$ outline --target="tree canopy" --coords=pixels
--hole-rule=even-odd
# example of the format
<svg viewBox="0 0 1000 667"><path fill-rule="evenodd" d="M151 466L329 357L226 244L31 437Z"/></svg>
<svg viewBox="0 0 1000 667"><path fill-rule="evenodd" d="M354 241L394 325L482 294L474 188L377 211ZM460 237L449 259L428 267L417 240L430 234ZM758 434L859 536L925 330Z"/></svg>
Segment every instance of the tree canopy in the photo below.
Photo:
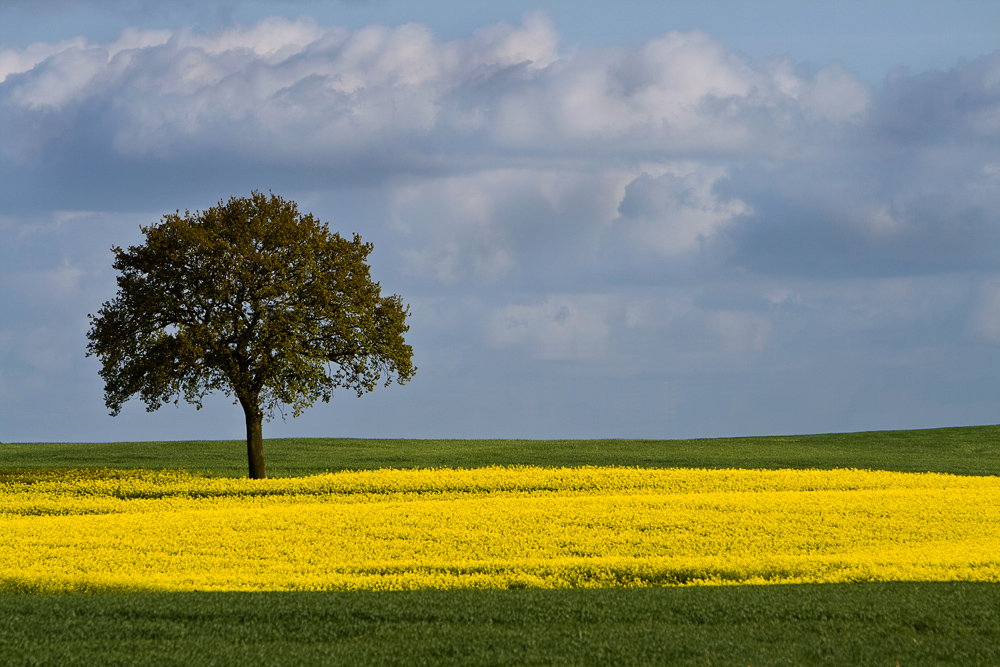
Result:
<svg viewBox="0 0 1000 667"><path fill-rule="evenodd" d="M201 408L203 396L216 390L236 398L246 416L249 476L266 477L260 422L287 408L296 417L318 399L329 402L335 388L353 389L359 397L379 384L404 383L413 377L412 347L404 341L409 311L398 295L381 296L380 285L371 279L367 258L374 247L356 235L345 239L309 214L299 214L296 203L256 191L248 198L232 198L203 212L165 215L160 223L141 228L146 243L126 249L114 247L118 292L91 320L87 353L101 359L107 407L117 416L125 402L137 394L150 411L181 398Z"/></svg>

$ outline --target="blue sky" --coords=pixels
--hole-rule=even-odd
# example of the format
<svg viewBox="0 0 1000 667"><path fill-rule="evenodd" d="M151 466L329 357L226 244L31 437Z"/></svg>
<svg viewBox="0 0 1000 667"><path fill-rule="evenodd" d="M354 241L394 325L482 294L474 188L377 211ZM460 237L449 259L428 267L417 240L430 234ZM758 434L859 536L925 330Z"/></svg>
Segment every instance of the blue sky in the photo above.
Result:
<svg viewBox="0 0 1000 667"><path fill-rule="evenodd" d="M87 316L115 294L109 247L140 242L139 228L176 209L201 209L260 188L291 198L344 234L357 231L374 244L373 275L411 305L417 375L411 383L357 398L347 392L295 419L267 423L264 437L308 436L581 438L592 437L669 438L914 428L999 422L1000 404L1000 5L994 2L444 2L0 2L0 442L243 438L242 411L220 395L199 412L184 404L149 413L135 400L116 418L107 417L96 360L84 357Z"/></svg>

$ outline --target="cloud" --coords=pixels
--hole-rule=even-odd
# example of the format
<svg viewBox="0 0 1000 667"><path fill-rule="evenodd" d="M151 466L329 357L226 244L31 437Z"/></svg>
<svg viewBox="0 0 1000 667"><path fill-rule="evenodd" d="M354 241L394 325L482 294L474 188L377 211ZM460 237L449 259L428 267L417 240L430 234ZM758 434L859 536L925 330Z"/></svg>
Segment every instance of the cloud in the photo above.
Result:
<svg viewBox="0 0 1000 667"><path fill-rule="evenodd" d="M868 104L868 89L839 65L833 64L808 77L800 73L785 59L756 65L729 51L703 32L688 33L671 32L644 45L639 51L613 50L589 53L565 60L505 94L497 106L496 136L499 144L537 151L539 147L560 152L591 151L633 154L780 155L802 149L794 144L807 131L820 131L823 139L838 124L858 120Z"/></svg>
<svg viewBox="0 0 1000 667"><path fill-rule="evenodd" d="M821 276L878 275L913 275L941 271L990 270L1000 266L1000 184L993 176L989 154L977 146L915 146L901 154L861 145L827 159L729 168L726 176L715 185L721 196L745 202L748 211L736 215L724 231L733 264L762 274L793 274Z"/></svg>
<svg viewBox="0 0 1000 667"><path fill-rule="evenodd" d="M0 58L7 75L0 87L0 101L26 124L54 115L66 122L80 114L110 131L110 149L122 156L175 157L222 151L238 158L267 163L343 164L362 156L380 155L387 165L466 168L470 156L512 152L523 159L574 158L592 162L596 156L697 153L738 155L798 151L802 133L857 120L868 104L867 88L836 64L806 76L786 61L753 64L702 33L669 33L634 51L559 52L559 35L544 14L528 13L520 26L499 24L480 29L467 41L439 42L425 25L371 26L356 30L320 27L310 19L266 19L250 26L234 26L208 33L128 30L114 43L92 45L81 39L5 50ZM42 133L37 139L45 144L57 140Z"/></svg>
<svg viewBox="0 0 1000 667"><path fill-rule="evenodd" d="M126 31L116 43L92 46L81 40L5 50L2 59L8 74L0 91L0 100L29 122L41 113L63 115L96 114L92 121L111 128L111 147L118 155L172 157L220 150L255 161L338 163L382 145L385 151L427 135L437 123L449 91L468 79L508 67L522 67L528 72L554 61L556 37L546 18L529 14L521 27L498 25L480 31L467 43L437 43L428 28L414 23L391 28L375 25L351 32L338 28L321 29L311 20L266 19L252 26L237 26L205 34L182 30L171 33Z"/></svg>
<svg viewBox="0 0 1000 667"><path fill-rule="evenodd" d="M18 105L37 110L59 108L74 99L84 97L98 91L89 91L88 87L112 73L111 61L122 52L128 53L162 45L172 36L169 30L140 30L129 28L124 30L117 41L101 45L90 45L83 36L53 44L43 43L33 44L22 50L14 49L0 49L0 84L13 75L31 72L30 82L14 88L13 99Z"/></svg>
<svg viewBox="0 0 1000 667"><path fill-rule="evenodd" d="M611 352L610 343L609 310L614 307L614 301L606 295L585 294L581 295L551 295L541 303L508 305L493 312L487 325L487 340L493 345L499 347L522 346L528 348L534 357L544 360L597 360L606 358Z"/></svg>
<svg viewBox="0 0 1000 667"><path fill-rule="evenodd" d="M80 36L69 40L65 40L58 43L34 43L23 49L0 49L0 82L4 81L10 75L29 71L53 55L74 49L80 49L88 46L85 37Z"/></svg>
<svg viewBox="0 0 1000 667"><path fill-rule="evenodd" d="M884 141L902 145L923 144L938 144L950 141L986 140L995 146L1000 136L1000 50L967 62L963 62L948 71L934 71L912 74L904 69L895 70L887 77L878 100L871 110L871 123L873 134Z"/></svg>
<svg viewBox="0 0 1000 667"><path fill-rule="evenodd" d="M471 278L479 282L493 282L506 277L515 278L529 266L535 279L547 264L562 267L569 258L585 263L595 255L599 238L615 216L630 174L619 170L588 172L524 169L498 169L457 176L429 179L391 186L389 195L392 224L410 243L404 254L408 270L419 275L431 275L444 282L450 283Z"/></svg>
<svg viewBox="0 0 1000 667"><path fill-rule="evenodd" d="M163 188L189 174L198 183L273 182L274 174L309 188L350 181L385 188L392 228L411 241L399 250L412 273L444 281L507 279L531 265L539 278L543 254L574 258L576 276L604 262L604 274L644 271L648 277L689 259L763 273L898 275L972 265L990 269L1000 260L995 211L1000 210L1000 165L995 158L1000 129L1000 51L941 73L893 73L881 88L870 89L836 62L820 67L797 65L787 58L753 62L700 32L669 32L635 49L560 50L557 29L542 13L529 13L519 25L486 25L466 40L439 41L425 25L371 26L355 30L321 26L311 19L273 19L208 32L127 30L111 44L92 44L82 39L4 50L0 61L9 73L0 88L6 127L0 142L4 166L16 180L26 167L47 174L81 173L110 182L66 186L66 192L110 192L109 183L139 179L141 188ZM14 187L13 200L30 195Z"/></svg>
<svg viewBox="0 0 1000 667"><path fill-rule="evenodd" d="M977 301L976 308L971 317L971 328L973 335L983 340L995 343L1000 343L1000 280L995 279L986 282L981 286Z"/></svg>
<svg viewBox="0 0 1000 667"><path fill-rule="evenodd" d="M463 55L467 58L466 67L470 67L475 71L486 70L525 64L530 71L547 67L559 58L558 51L559 36L553 24L544 13L537 11L526 13L522 27L516 27L506 23L499 23L477 30L471 42L465 46Z"/></svg>
<svg viewBox="0 0 1000 667"><path fill-rule="evenodd" d="M625 193L618 207L619 216L615 221L615 232L624 234L633 245L633 252L651 252L664 257L674 256L697 250L701 244L710 241L719 229L735 217L750 214L749 206L737 199L721 200L713 190L715 183L727 173L726 168L692 164L661 165L661 173L655 176L645 171L626 186Z"/></svg>
<svg viewBox="0 0 1000 667"><path fill-rule="evenodd" d="M719 373L752 366L772 352L788 314L768 303L768 288L756 282L740 287L726 281L694 287L672 287L623 290L618 296L619 309L615 313L612 341L617 354L616 365L622 370L638 375L656 372L674 376L692 373ZM727 294L725 299L718 299L718 294Z"/></svg>
<svg viewBox="0 0 1000 667"><path fill-rule="evenodd" d="M641 291L628 287L600 293L552 293L495 307L486 319L485 341L495 348L525 350L535 359L590 361L614 375L673 374L690 372L695 369L715 371L748 365L769 352L788 313L766 306L763 290L755 284L753 297L739 303L717 304L708 299L693 298L690 290L672 288Z"/></svg>

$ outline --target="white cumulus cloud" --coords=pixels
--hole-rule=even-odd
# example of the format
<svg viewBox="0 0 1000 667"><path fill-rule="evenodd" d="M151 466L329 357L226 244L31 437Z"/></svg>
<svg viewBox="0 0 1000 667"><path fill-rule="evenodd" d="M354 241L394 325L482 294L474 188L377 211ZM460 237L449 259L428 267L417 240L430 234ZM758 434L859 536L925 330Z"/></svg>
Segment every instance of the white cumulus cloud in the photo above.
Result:
<svg viewBox="0 0 1000 667"><path fill-rule="evenodd" d="M717 230L735 217L749 212L750 208L739 199L723 200L712 191L714 183L726 174L726 168L692 164L669 164L653 170L655 175L645 171L629 183L619 206L615 229L629 237L636 248L666 256L674 256L697 249L700 243L709 240Z"/></svg>
<svg viewBox="0 0 1000 667"><path fill-rule="evenodd" d="M430 179L393 186L390 191L390 213L394 227L412 242L405 254L408 268L415 273L433 276L447 283L471 278L490 281L504 277L516 268L519 261L560 263L568 257L595 250L598 237L612 222L630 176L627 172L613 169L594 173L569 171L524 169L497 169L464 175Z"/></svg>
<svg viewBox="0 0 1000 667"><path fill-rule="evenodd" d="M52 112L98 114L87 119L110 128L113 148L123 155L175 156L220 151L249 160L343 165L361 156L391 163L437 165L451 153L479 155L510 151L525 158L593 159L594 155L668 153L780 154L800 149L795 142L824 122L854 119L868 106L868 90L845 69L833 65L806 76L785 62L754 64L702 33L671 32L635 50L560 52L558 32L544 13L528 13L520 25L497 24L479 29L467 40L439 41L425 25L370 26L355 30L319 26L311 19L269 19L206 33L191 31L125 31L117 42L91 45L83 38L0 52L0 71L7 74L0 95L25 113Z"/></svg>

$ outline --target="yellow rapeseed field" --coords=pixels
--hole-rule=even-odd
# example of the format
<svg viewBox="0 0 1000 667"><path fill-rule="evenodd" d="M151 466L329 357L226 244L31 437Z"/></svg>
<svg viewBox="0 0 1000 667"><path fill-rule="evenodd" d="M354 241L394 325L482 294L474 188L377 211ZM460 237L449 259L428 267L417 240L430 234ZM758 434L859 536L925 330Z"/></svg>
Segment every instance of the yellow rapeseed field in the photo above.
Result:
<svg viewBox="0 0 1000 667"><path fill-rule="evenodd" d="M656 586L672 585L901 580L1000 580L1000 478L853 470L747 470L491 467L479 469L393 470L333 473L307 477L259 480L202 477L179 471L84 469L0 470L0 591L129 590L282 590Z"/></svg>

